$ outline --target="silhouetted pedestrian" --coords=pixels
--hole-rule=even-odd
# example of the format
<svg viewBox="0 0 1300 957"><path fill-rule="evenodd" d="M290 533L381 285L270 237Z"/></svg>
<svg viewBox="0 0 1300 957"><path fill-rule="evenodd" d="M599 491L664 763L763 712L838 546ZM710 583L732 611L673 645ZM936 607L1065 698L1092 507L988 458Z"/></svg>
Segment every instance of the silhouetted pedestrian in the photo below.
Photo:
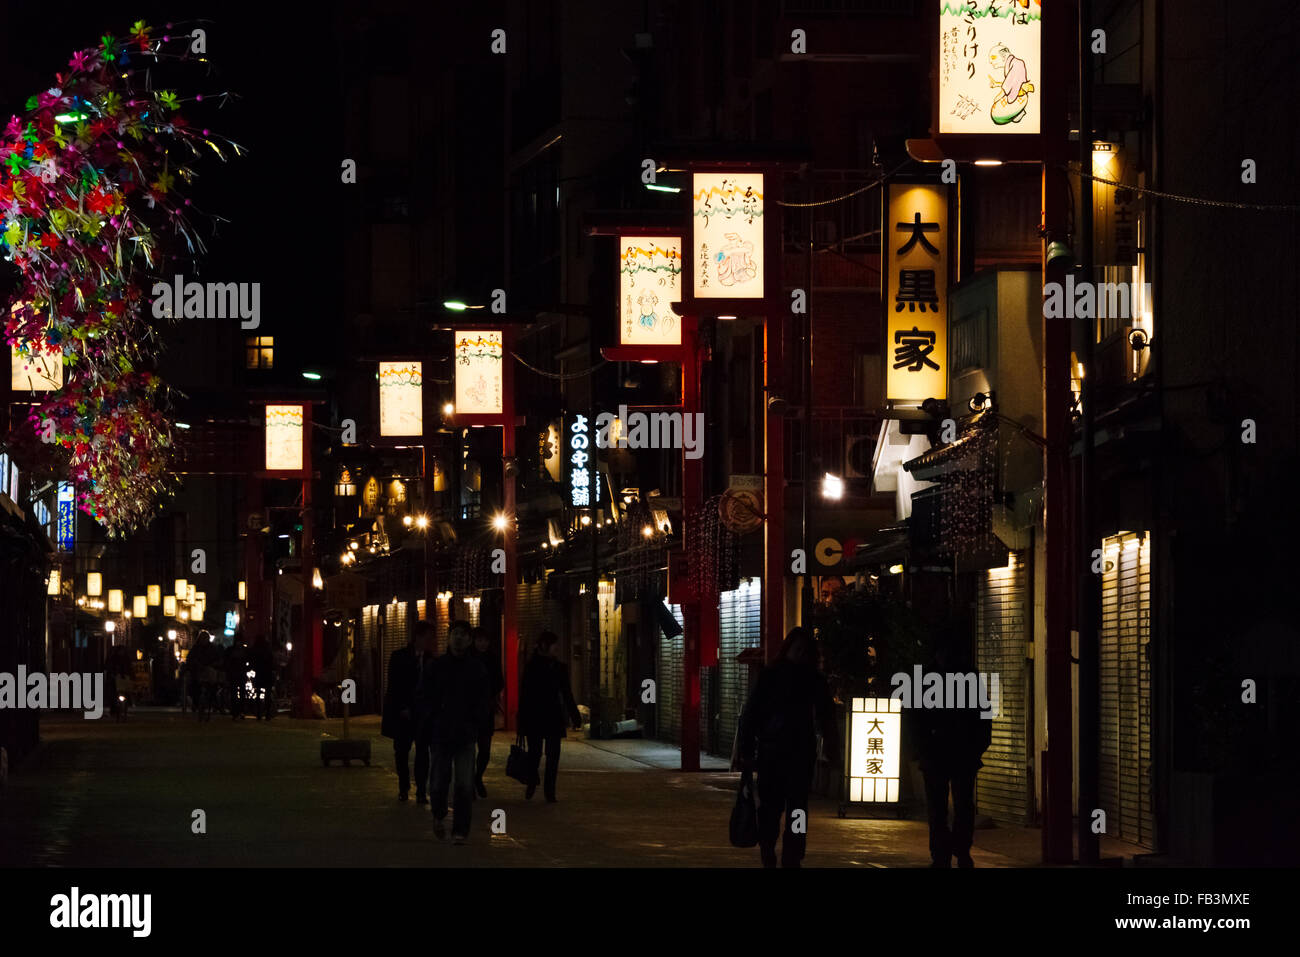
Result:
<svg viewBox="0 0 1300 957"><path fill-rule="evenodd" d="M241 635L237 634L225 657L225 668L229 692L229 706L232 720L242 720L244 716L244 709L247 698L247 688L249 665L249 657L247 645Z"/></svg>
<svg viewBox="0 0 1300 957"><path fill-rule="evenodd" d="M982 765L981 757L991 742L991 720L981 717L978 702L968 702L966 707L921 708L916 711L920 765L924 778L929 822L931 867L948 868L954 856L960 868L972 868L974 864L970 854L973 838L975 809L974 792L977 774ZM943 678L947 687L947 673L968 674L972 669L967 638L961 626L949 625L942 630L936 642L935 669ZM947 823L950 789L953 809L952 827Z"/></svg>
<svg viewBox="0 0 1300 957"><path fill-rule="evenodd" d="M250 667L254 674L254 684L255 692L253 702L257 720L272 720L276 709L275 686L275 658L269 643L264 636L259 636L254 643L250 657Z"/></svg>
<svg viewBox="0 0 1300 957"><path fill-rule="evenodd" d="M408 801L410 781L409 755L412 744L416 747L415 764L417 803L427 804L430 758L429 737L422 725L428 721L422 710L433 661L429 648L432 626L426 621L416 621L412 628L408 644L394 651L389 662L387 687L381 723L381 734L393 739L395 766L399 779L399 801Z"/></svg>
<svg viewBox="0 0 1300 957"><path fill-rule="evenodd" d="M553 632L544 631L538 636L533 653L525 666L521 682L518 720L520 731L526 738L528 750L539 767L543 746L546 754L544 792L547 802L557 802L556 789L562 739L566 737L566 725L571 723L575 731L581 727L581 719L571 690L568 669L560 660L560 640ZM536 778L526 787L525 797L530 800L536 791Z"/></svg>
<svg viewBox="0 0 1300 957"><path fill-rule="evenodd" d="M469 833L474 790L475 745L485 716L491 706L489 677L480 659L472 654L472 640L469 625L464 622L456 622L450 627L448 652L435 662L430 711L433 724L433 781L431 799L435 834L440 840L446 837L445 819L448 812L448 792L454 781L452 836L454 844L463 844Z"/></svg>
<svg viewBox="0 0 1300 957"><path fill-rule="evenodd" d="M487 797L483 776L491 758L491 743L495 728L495 716L499 706L499 696L504 687L504 679L501 667L490 647L490 639L486 629L475 627L472 631L474 652L483 664L488 675L491 700L491 705L480 728L477 743L477 756L475 780L475 786L478 797Z"/></svg>
<svg viewBox="0 0 1300 957"><path fill-rule="evenodd" d="M757 770L759 848L764 868L777 866L776 844L784 811L785 824L781 858L781 867L799 867L806 851L809 797L817 756L816 736L819 726L823 737L823 749L833 766L839 763L839 737L834 706L827 681L818 668L816 644L808 630L798 626L789 632L775 661L762 672L740 718L738 756L743 769ZM796 829L796 813L802 812L802 826Z"/></svg>

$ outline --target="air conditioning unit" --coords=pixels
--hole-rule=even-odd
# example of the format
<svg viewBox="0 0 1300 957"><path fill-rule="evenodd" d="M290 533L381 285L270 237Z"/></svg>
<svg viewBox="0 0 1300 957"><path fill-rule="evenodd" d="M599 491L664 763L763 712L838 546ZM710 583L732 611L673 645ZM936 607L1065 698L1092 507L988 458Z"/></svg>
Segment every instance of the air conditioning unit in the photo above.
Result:
<svg viewBox="0 0 1300 957"><path fill-rule="evenodd" d="M848 478L871 478L873 473L873 463L877 439L875 435L858 435L845 435L844 476Z"/></svg>

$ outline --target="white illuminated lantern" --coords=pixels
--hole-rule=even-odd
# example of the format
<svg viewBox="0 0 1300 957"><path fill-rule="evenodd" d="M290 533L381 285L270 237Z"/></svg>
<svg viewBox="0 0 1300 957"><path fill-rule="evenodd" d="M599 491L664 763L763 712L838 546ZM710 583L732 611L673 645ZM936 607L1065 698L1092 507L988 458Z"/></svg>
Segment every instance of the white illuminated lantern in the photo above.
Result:
<svg viewBox="0 0 1300 957"><path fill-rule="evenodd" d="M454 331L455 349L455 409L457 414L499 414L503 412L503 332L499 330Z"/></svg>
<svg viewBox="0 0 1300 957"><path fill-rule="evenodd" d="M379 362L380 436L421 436L423 432L422 362Z"/></svg>
<svg viewBox="0 0 1300 957"><path fill-rule="evenodd" d="M682 244L680 237L623 236L619 238L620 305L620 344L625 345L681 345L681 320L668 304L681 299Z"/></svg>
<svg viewBox="0 0 1300 957"><path fill-rule="evenodd" d="M267 471L301 471L303 467L303 434L304 412L302 405L266 405L265 445L266 467Z"/></svg>
<svg viewBox="0 0 1300 957"><path fill-rule="evenodd" d="M894 698L856 698L852 698L849 720L848 800L852 803L895 803L899 802L901 734L901 700Z"/></svg>
<svg viewBox="0 0 1300 957"><path fill-rule="evenodd" d="M693 232L691 269L694 294L697 299L762 299L764 295L764 176L760 173L708 173L693 173Z"/></svg>

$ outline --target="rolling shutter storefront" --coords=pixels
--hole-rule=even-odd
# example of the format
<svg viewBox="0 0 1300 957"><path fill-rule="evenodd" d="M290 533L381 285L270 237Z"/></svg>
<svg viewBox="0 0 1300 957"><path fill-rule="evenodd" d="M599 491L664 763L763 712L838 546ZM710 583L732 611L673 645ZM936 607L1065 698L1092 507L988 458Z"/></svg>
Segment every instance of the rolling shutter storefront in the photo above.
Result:
<svg viewBox="0 0 1300 957"><path fill-rule="evenodd" d="M1027 710L1029 686L1027 655L1028 624L1027 619L1028 571L1024 553L1011 552L1007 567L986 570L979 585L977 609L977 672L999 675L1000 714L992 720L992 741L982 758L983 766L978 775L976 800L978 811L998 821L1025 824L1032 818L1032 784L1029 771Z"/></svg>
<svg viewBox="0 0 1300 957"><path fill-rule="evenodd" d="M1150 626L1150 534L1123 533L1103 539L1102 618L1100 658L1100 704L1099 785L1100 803L1107 816L1107 834L1148 847L1155 846L1151 790L1151 676L1149 656Z"/></svg>
<svg viewBox="0 0 1300 957"><path fill-rule="evenodd" d="M362 608L361 619L361 644L372 654L372 660L378 658L378 671L379 677L378 684L380 701L387 692L387 677L388 659L383 656L381 642L381 631L378 605L367 605Z"/></svg>
<svg viewBox="0 0 1300 957"><path fill-rule="evenodd" d="M382 607L385 614L383 630L383 649L382 656L385 672L393 652L405 645L408 639L406 607L406 603L391 603ZM385 673L385 682L388 680Z"/></svg>
<svg viewBox="0 0 1300 957"><path fill-rule="evenodd" d="M657 656L657 737L661 740L681 744L680 714L682 695L682 676L684 649L684 637L669 638L660 629ZM669 604L668 608L680 626L683 622L681 605Z"/></svg>
<svg viewBox="0 0 1300 957"><path fill-rule="evenodd" d="M735 659L742 651L759 646L761 634L761 587L759 578L743 579L738 589L722 593L720 607L719 659L719 720L716 753L730 756L735 738L738 719L747 698L747 667Z"/></svg>

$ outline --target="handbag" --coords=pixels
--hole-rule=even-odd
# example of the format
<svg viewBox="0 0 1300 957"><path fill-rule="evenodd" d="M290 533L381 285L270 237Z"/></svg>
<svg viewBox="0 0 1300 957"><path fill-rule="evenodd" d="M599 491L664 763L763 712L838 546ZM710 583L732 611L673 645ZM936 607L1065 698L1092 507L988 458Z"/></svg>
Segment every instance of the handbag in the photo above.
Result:
<svg viewBox="0 0 1300 957"><path fill-rule="evenodd" d="M511 746L506 765L506 772L507 776L527 786L535 786L538 782L538 767L540 755L533 755L529 753L524 745L524 738L521 733Z"/></svg>
<svg viewBox="0 0 1300 957"><path fill-rule="evenodd" d="M752 848L758 844L758 834L757 813L754 794L753 780L750 771L743 771L736 802L731 815L729 830L729 838L732 845L739 848Z"/></svg>

